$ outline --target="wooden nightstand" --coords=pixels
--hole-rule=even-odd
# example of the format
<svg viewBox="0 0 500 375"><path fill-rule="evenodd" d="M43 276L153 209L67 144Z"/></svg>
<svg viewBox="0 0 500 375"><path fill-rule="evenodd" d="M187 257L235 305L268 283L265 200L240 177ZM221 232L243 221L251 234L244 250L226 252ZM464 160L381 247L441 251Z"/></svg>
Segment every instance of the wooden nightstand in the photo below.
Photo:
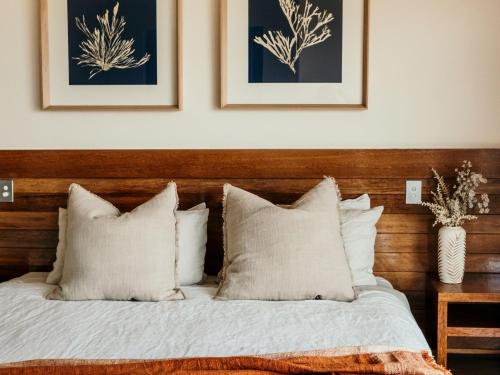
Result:
<svg viewBox="0 0 500 375"><path fill-rule="evenodd" d="M432 300L436 306L435 315L437 330L437 362L441 365L446 366L448 353L457 352L452 348L448 348L448 338L455 337L494 338L500 338L500 309L481 314L480 306L493 307L498 307L490 304L500 304L500 274L482 274L467 273L462 284L445 284L440 282L435 274L430 277L429 290L432 294ZM452 316L449 307L459 304L466 307L466 312L460 316ZM471 313L471 308L475 308L475 306L479 307L477 312Z"/></svg>

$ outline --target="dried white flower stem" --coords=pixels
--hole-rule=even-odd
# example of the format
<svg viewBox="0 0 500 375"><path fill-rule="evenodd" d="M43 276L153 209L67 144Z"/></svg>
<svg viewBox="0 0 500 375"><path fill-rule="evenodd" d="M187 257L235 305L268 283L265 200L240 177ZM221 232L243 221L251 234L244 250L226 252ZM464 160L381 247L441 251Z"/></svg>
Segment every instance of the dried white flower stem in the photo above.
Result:
<svg viewBox="0 0 500 375"><path fill-rule="evenodd" d="M487 183L487 179L480 174L471 171L472 165L470 161L465 160L462 165L461 169L454 169L457 172L456 183L453 187L453 192L451 192L444 179L435 169L431 169L437 182L437 187L436 192L430 192L433 198L433 202L425 202L421 204L430 209L435 216L434 226L438 224L445 226L455 227L460 226L466 221L478 219L469 213L475 209L481 214L485 214L489 213L489 198L487 194L482 194L478 196L476 192L480 185Z"/></svg>

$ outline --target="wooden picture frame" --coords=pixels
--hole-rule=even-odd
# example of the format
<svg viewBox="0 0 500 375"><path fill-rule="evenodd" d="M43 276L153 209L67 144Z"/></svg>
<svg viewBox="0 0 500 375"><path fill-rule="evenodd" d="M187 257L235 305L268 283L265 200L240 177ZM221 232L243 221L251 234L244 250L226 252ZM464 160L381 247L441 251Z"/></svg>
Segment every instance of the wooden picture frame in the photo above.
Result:
<svg viewBox="0 0 500 375"><path fill-rule="evenodd" d="M312 103L295 104L289 103L245 103L231 102L228 97L228 5L231 0L220 0L220 59L221 63L220 70L220 107L223 109L292 109L301 110L305 109L328 110L363 110L368 108L368 76L369 54L369 24L370 0L363 0L363 32L362 51L363 55L362 60L362 71L361 88L362 92L360 102L351 104L321 103L316 104Z"/></svg>
<svg viewBox="0 0 500 375"><path fill-rule="evenodd" d="M176 68L176 86L174 90L176 98L175 102L171 104L156 104L146 105L142 104L138 105L129 104L97 105L77 105L55 104L52 99L50 88L50 81L49 64L50 60L49 47L49 0L39 0L41 33L40 38L41 81L41 106L43 110L48 110L77 111L81 110L90 111L108 110L135 111L181 111L183 108L183 27L182 23L183 15L183 0L175 0L176 8L176 15L177 24L175 30L176 31L175 44L177 55L175 60Z"/></svg>

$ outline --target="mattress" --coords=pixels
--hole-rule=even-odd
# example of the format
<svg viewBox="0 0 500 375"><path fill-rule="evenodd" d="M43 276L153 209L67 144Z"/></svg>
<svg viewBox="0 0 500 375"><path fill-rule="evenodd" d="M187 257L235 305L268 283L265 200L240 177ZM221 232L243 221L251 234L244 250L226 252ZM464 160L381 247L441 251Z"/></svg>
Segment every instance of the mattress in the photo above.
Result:
<svg viewBox="0 0 500 375"><path fill-rule="evenodd" d="M182 301L154 302L93 301L71 302L47 300L43 297L55 287L44 283L47 273L30 273L19 278L0 284L0 364L35 359L159 359L189 357L252 355L293 352L359 346L371 347L374 351L394 349L413 351L429 351L428 344L411 314L406 298L386 281L378 277L376 286L357 288L358 298L352 303L328 301L217 301L212 298L216 291L216 284L212 282L197 286L183 287L186 299Z"/></svg>

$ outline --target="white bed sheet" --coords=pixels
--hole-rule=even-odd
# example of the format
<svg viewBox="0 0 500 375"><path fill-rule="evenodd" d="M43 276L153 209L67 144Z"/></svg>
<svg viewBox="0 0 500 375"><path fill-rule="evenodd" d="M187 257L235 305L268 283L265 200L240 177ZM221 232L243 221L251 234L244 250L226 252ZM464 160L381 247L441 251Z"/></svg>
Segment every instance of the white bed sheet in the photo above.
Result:
<svg viewBox="0 0 500 375"><path fill-rule="evenodd" d="M360 287L358 299L351 303L327 301L274 302L256 301L216 301L211 298L217 289L213 283L201 286L183 287L187 300L155 303L102 301L68 302L47 300L43 297L54 287L45 283L46 273L30 273L0 285L0 363L4 363L35 359L146 359L269 354L357 346L396 348L414 351L430 350L425 339L411 314L405 296L394 290L387 281L379 278L377 287Z"/></svg>

